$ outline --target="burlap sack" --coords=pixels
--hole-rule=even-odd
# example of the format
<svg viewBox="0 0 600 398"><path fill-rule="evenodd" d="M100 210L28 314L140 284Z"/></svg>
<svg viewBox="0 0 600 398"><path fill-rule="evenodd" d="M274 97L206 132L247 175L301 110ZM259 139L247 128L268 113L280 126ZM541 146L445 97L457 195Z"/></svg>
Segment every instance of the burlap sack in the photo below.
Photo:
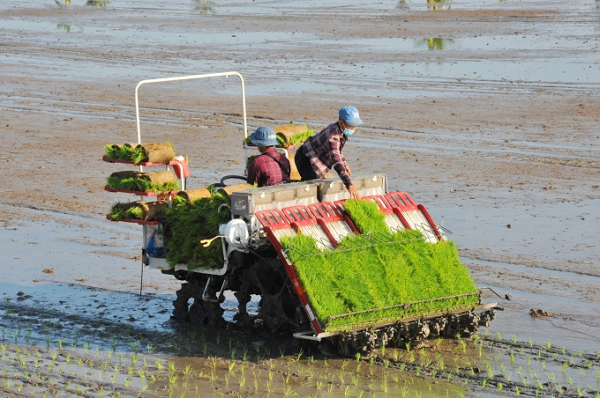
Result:
<svg viewBox="0 0 600 398"><path fill-rule="evenodd" d="M212 196L209 190L205 188L200 188L202 189L196 189L181 191L177 195L180 196L184 198L189 204L193 204L197 199L206 198L211 198Z"/></svg>
<svg viewBox="0 0 600 398"><path fill-rule="evenodd" d="M168 203L165 201L156 201L152 202L138 201L139 206L143 209L144 216L143 220L148 221L154 221L161 215L165 212L168 207Z"/></svg>
<svg viewBox="0 0 600 398"><path fill-rule="evenodd" d="M278 137L280 137L286 145L290 142L291 137L297 134L301 134L306 133L308 129L307 125L300 125L288 124L290 125L279 126L274 128L275 131Z"/></svg>
<svg viewBox="0 0 600 398"><path fill-rule="evenodd" d="M175 156L173 148L170 144L166 143L149 143L145 144L141 144L147 157L147 162L156 163L166 163L172 160Z"/></svg>
<svg viewBox="0 0 600 398"><path fill-rule="evenodd" d="M165 170L165 171L152 172L146 173L138 173L138 178L145 179L151 182L152 184L163 185L170 182L177 182L177 179L175 175L172 171Z"/></svg>
<svg viewBox="0 0 600 398"><path fill-rule="evenodd" d="M253 186L249 184L245 183L240 183L242 184L236 184L236 185L219 188L219 190L225 193L228 198L230 198L230 197L233 192L250 189L254 187Z"/></svg>

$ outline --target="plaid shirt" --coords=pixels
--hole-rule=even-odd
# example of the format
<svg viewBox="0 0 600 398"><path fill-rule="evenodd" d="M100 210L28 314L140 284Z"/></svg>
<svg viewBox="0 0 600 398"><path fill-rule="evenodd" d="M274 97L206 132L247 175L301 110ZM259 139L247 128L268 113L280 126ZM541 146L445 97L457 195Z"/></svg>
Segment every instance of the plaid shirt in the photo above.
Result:
<svg viewBox="0 0 600 398"><path fill-rule="evenodd" d="M305 155L309 158L315 172L320 178L324 178L326 173L333 168L337 173L347 188L353 184L347 171L345 158L341 152L348 138L343 133L340 129L338 122L335 122L326 127L325 129L306 140L303 145Z"/></svg>
<svg viewBox="0 0 600 398"><path fill-rule="evenodd" d="M278 152L272 147L270 147L253 161L248 170L247 183L252 184L257 183L259 187L268 186L289 180L290 165L289 161L285 155ZM281 166L273 159L265 154L267 153L275 158L283 165L286 170L285 174Z"/></svg>

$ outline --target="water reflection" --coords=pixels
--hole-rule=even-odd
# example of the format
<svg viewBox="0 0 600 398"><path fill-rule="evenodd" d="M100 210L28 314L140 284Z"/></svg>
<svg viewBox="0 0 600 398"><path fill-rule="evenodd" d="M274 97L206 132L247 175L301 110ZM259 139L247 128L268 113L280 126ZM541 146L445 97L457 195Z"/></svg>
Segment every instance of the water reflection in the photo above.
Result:
<svg viewBox="0 0 600 398"><path fill-rule="evenodd" d="M450 0L426 0L427 8L429 10L437 11L440 10L448 10L451 8L450 4ZM396 8L401 9L410 9L409 4L415 5L413 4L415 3L408 0L398 0L398 3L396 4ZM595 0L598 1L600 0Z"/></svg>
<svg viewBox="0 0 600 398"><path fill-rule="evenodd" d="M443 50L449 45L454 43L454 39L440 38L427 38L423 39L415 39L415 47L421 47L426 46L428 50Z"/></svg>
<svg viewBox="0 0 600 398"><path fill-rule="evenodd" d="M409 7L406 0L399 0L396 6L396 8L403 9L409 9Z"/></svg>
<svg viewBox="0 0 600 398"><path fill-rule="evenodd" d="M446 1L447 0L427 0L427 6L428 10L438 11L439 10L448 10L451 8L449 2L450 4L450 0ZM440 4L443 3L445 4Z"/></svg>
<svg viewBox="0 0 600 398"><path fill-rule="evenodd" d="M211 14L215 13L215 11L214 6L213 6L211 1L207 0L194 0L194 3L196 3L194 10L199 11L203 14Z"/></svg>
<svg viewBox="0 0 600 398"><path fill-rule="evenodd" d="M57 24L57 29L64 30L68 33L71 31L71 25L69 24Z"/></svg>
<svg viewBox="0 0 600 398"><path fill-rule="evenodd" d="M111 1L109 1L88 0L85 4L87 6L103 7L107 7L110 2ZM64 0L64 5L62 0L61 1L57 0L54 0L56 4L60 6L69 7L71 4L71 0Z"/></svg>

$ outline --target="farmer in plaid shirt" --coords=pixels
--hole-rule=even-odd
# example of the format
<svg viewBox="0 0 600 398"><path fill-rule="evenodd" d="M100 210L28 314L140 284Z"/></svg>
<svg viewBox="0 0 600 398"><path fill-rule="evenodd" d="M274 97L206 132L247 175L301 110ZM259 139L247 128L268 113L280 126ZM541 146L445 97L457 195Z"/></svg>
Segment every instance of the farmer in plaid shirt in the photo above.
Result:
<svg viewBox="0 0 600 398"><path fill-rule="evenodd" d="M289 161L286 156L277 152L274 147L278 144L275 131L268 127L259 127L256 131L251 134L250 139L258 148L260 155L253 161L248 170L247 183L252 184L257 183L259 187L268 186L288 181L291 169Z"/></svg>
<svg viewBox="0 0 600 398"><path fill-rule="evenodd" d="M352 106L345 106L340 109L338 122L333 123L317 134L309 138L297 151L295 156L295 160L298 171L301 175L302 181L315 179L324 178L326 173L333 168L337 173L350 193L352 199L360 199L358 191L353 185L350 177L351 171L342 153L343 148L350 135L354 133L356 126L363 123L359 116L358 110Z"/></svg>

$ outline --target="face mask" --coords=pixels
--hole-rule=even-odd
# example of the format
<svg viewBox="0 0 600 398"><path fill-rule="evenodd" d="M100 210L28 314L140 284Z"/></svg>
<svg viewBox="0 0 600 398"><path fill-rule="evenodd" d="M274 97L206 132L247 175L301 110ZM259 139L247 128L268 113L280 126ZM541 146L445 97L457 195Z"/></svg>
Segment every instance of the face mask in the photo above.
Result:
<svg viewBox="0 0 600 398"><path fill-rule="evenodd" d="M354 132L354 130L351 130L347 128L346 127L343 131L344 135L348 136L347 137L351 136Z"/></svg>

